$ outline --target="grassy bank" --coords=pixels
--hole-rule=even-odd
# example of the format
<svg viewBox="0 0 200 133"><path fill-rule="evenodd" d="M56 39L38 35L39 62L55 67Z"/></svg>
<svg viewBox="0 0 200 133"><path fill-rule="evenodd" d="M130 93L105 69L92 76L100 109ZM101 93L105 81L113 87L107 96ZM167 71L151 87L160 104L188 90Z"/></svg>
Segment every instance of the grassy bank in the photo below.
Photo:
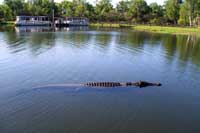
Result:
<svg viewBox="0 0 200 133"><path fill-rule="evenodd" d="M153 32L158 33L162 33L177 34L199 34L200 32L200 28L196 28L184 27L174 27L158 26L149 26L140 25L136 26L133 26L132 29L142 31Z"/></svg>
<svg viewBox="0 0 200 133"><path fill-rule="evenodd" d="M111 28L118 28L127 27L131 27L134 25L124 24L110 23L91 23L90 26L94 27L98 27Z"/></svg>
<svg viewBox="0 0 200 133"><path fill-rule="evenodd" d="M0 25L9 25L14 26L15 24L15 22L13 21L0 21Z"/></svg>
<svg viewBox="0 0 200 133"><path fill-rule="evenodd" d="M111 23L90 23L91 28L92 27L96 27L113 28L128 28L139 31L151 32L158 33L176 34L200 34L200 28L196 27L197 28L183 27L177 27L157 26L141 25L133 25L127 24ZM2 21L4 22L0 22L0 25L3 25L14 26L14 21Z"/></svg>
<svg viewBox="0 0 200 133"><path fill-rule="evenodd" d="M119 28L120 27L119 24L105 23L91 23L90 26L95 27L101 27L108 28L106 27L110 28L108 27L115 28Z"/></svg>
<svg viewBox="0 0 200 133"><path fill-rule="evenodd" d="M161 26L155 26L139 25L135 25L123 24L101 23L93 23L91 24L90 25L90 26L95 27L114 28L130 28L134 30L150 32L159 33L176 34L199 34L200 32L200 28L196 27L197 28L183 27L177 27Z"/></svg>

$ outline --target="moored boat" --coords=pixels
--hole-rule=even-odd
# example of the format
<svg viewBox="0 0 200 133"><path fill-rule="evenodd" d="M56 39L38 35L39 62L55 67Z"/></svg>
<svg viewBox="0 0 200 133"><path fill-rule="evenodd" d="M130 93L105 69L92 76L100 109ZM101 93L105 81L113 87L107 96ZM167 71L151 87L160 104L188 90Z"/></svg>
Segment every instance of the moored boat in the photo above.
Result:
<svg viewBox="0 0 200 133"><path fill-rule="evenodd" d="M15 25L18 26L50 26L52 24L48 16L16 16L16 18Z"/></svg>
<svg viewBox="0 0 200 133"><path fill-rule="evenodd" d="M65 20L67 25L70 26L88 26L89 24L89 20L87 18L77 17L67 17L69 18L65 18L67 19Z"/></svg>
<svg viewBox="0 0 200 133"><path fill-rule="evenodd" d="M68 26L88 26L89 24L89 20L87 18L77 17L68 17L64 18L54 18L56 19L55 22L55 26L59 27Z"/></svg>

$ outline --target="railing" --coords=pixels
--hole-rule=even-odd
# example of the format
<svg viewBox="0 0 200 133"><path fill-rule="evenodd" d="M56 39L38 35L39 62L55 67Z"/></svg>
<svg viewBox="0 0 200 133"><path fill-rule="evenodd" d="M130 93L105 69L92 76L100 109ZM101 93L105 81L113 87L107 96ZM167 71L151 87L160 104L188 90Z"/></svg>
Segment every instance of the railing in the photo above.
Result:
<svg viewBox="0 0 200 133"><path fill-rule="evenodd" d="M51 22L49 21L31 21L23 20L21 21L16 21L15 24L18 25L40 25L51 24Z"/></svg>

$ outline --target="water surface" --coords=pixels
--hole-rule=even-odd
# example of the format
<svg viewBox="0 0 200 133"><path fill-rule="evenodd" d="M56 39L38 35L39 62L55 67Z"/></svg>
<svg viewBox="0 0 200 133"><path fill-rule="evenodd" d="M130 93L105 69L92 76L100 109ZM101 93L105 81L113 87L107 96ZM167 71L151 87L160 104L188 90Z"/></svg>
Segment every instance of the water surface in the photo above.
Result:
<svg viewBox="0 0 200 133"><path fill-rule="evenodd" d="M1 28L0 39L0 133L20 133L24 132L45 133L65 132L76 133L131 133L135 132L140 133L152 132L156 133L191 132L200 132L199 122L200 120L200 77L200 39L198 36L176 35L148 33L133 31L126 29L108 29L74 28L56 29L24 27L6 30L8 29ZM154 82L160 82L164 85L160 87L136 88L135 87L102 89L53 87L38 88L36 87L50 84L79 83L91 81L114 81L119 82L136 81L143 80Z"/></svg>

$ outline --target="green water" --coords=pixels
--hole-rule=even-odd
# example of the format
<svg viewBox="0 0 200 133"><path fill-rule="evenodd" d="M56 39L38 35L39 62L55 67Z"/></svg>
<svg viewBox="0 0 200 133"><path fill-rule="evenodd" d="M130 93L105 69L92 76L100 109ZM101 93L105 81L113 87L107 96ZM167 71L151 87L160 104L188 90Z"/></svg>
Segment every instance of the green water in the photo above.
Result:
<svg viewBox="0 0 200 133"><path fill-rule="evenodd" d="M199 125L200 115L200 37L196 36L161 34L157 34L138 32L126 29L102 29L80 28L51 29L39 27L33 28L17 28L13 29L1 28L0 37L0 133L7 133L95 133L144 133L148 132L159 133L181 133L186 132L199 133L200 129ZM81 87L77 88L61 87L52 87L38 88L36 87L50 84L79 83L91 81L114 81L119 82L136 81L145 80L151 82L160 82L164 85L160 87L136 88L137 87L101 89Z"/></svg>

